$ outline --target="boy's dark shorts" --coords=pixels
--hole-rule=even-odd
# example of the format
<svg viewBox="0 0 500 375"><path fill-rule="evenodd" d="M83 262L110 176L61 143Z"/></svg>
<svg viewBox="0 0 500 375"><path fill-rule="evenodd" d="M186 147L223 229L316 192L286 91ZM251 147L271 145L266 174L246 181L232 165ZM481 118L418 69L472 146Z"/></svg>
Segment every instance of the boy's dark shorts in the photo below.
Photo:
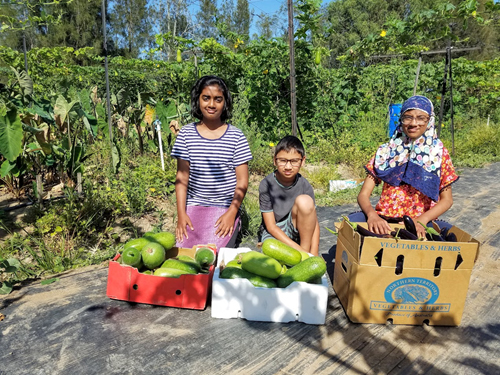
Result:
<svg viewBox="0 0 500 375"><path fill-rule="evenodd" d="M286 235L296 243L300 244L300 238L298 230L294 226L292 220L292 216L291 211L286 218L286 219L276 224ZM260 242L262 242L269 238L275 238L264 228L263 228L260 235Z"/></svg>

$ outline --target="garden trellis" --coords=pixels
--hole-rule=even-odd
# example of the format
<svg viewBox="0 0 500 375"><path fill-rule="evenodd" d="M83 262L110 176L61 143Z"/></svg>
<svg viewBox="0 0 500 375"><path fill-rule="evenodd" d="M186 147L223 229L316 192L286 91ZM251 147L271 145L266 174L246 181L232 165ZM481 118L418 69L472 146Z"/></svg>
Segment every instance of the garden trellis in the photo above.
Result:
<svg viewBox="0 0 500 375"><path fill-rule="evenodd" d="M413 95L417 95L418 84L422 62L422 57L439 54L446 54L445 59L444 72L441 90L440 107L438 119L438 123L436 127L438 136L441 134L442 122L444 114L444 102L447 91L450 93L450 127L452 146L452 155L455 155L454 140L454 130L453 93L452 62L452 53L465 52L481 49L481 47L455 48L453 46L449 46L445 49L432 51L426 51L420 52L416 71L413 91ZM389 133L391 130L391 123L396 116L397 108L393 109L392 96L389 105ZM371 58L399 58L407 55L397 54L399 55L383 55L371 56ZM447 83L449 80L449 91ZM393 83L394 80L394 74L392 80ZM391 84L391 93L392 91L392 83Z"/></svg>
<svg viewBox="0 0 500 375"><path fill-rule="evenodd" d="M445 60L444 73L442 85L440 107L437 129L437 135L440 136L441 132L445 97L447 90L447 79L449 79L450 87L449 86L450 100L450 126L452 145L452 155L455 155L454 140L454 125L453 118L454 120L453 103L453 89L452 66L452 52L462 52L482 49L481 47L459 48L458 49L450 46L443 50L430 51L420 52L415 79L413 95L416 95L420 70L422 61L422 56L425 55L446 54Z"/></svg>

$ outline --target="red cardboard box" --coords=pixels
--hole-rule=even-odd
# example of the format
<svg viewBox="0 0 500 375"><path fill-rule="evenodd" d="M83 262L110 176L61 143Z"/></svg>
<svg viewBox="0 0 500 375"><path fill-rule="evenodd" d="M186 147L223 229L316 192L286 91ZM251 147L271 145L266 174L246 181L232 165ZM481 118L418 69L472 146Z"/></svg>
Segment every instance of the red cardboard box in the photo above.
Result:
<svg viewBox="0 0 500 375"><path fill-rule="evenodd" d="M117 254L115 258L109 263L107 288L106 295L112 299L122 300L132 302L199 310L205 309L212 282L215 266L210 267L209 273L205 274L187 275L182 275L178 278L168 278L140 273L136 268L126 265L121 264L117 261L121 254ZM175 247L167 251L167 258L171 258L181 254L194 257L196 250L201 247L209 247L217 253L215 245L196 245L192 249Z"/></svg>

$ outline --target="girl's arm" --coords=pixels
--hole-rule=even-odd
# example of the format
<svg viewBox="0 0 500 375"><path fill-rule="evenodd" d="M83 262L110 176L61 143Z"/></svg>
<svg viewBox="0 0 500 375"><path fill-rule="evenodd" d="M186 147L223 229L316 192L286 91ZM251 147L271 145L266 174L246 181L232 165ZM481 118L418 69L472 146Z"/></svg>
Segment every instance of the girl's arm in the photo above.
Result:
<svg viewBox="0 0 500 375"><path fill-rule="evenodd" d="M219 237L232 236L234 229L234 225L236 216L248 189L249 172L248 171L248 162L235 167L236 179L236 186L232 202L227 211L216 221L215 226L217 228L215 234Z"/></svg>
<svg viewBox="0 0 500 375"><path fill-rule="evenodd" d="M182 242L184 235L188 240L187 226L189 226L191 230L195 230L190 219L186 212L186 208L187 190L189 178L189 170L190 164L188 161L181 159L177 159L177 172L176 177L175 188L177 203L177 211L178 219L177 217L176 237L177 241Z"/></svg>
<svg viewBox="0 0 500 375"><path fill-rule="evenodd" d="M435 206L434 206L426 212L414 220L416 227L418 236L425 238L425 230L422 225L419 224L418 221L426 225L429 222L437 218L451 208L453 204L452 189L451 185L441 190L439 195L439 199Z"/></svg>
<svg viewBox="0 0 500 375"><path fill-rule="evenodd" d="M391 232L392 230L389 224L385 220L380 217L372 206L370 201L370 197L375 187L375 182L374 178L369 174L365 179L362 187L357 199L359 205L362 211L366 214L367 218L368 230L378 234L386 234Z"/></svg>

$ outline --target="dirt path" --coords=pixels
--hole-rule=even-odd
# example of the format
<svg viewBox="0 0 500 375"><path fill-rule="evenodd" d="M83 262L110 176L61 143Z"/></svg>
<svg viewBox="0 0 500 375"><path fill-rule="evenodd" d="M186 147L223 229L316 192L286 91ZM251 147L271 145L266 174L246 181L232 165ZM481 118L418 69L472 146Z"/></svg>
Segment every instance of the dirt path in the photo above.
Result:
<svg viewBox="0 0 500 375"><path fill-rule="evenodd" d="M210 318L210 305L203 311L177 309L133 304L106 298L107 266L91 267L62 275L59 282L42 287L39 282L23 287L6 297L0 297L0 313L6 317L0 323L0 374L136 374L152 372L174 374L339 374L500 374L500 291L498 284L500 248L500 195L496 184L500 181L500 162L481 169L466 169L454 187L454 206L443 218L467 231L482 242L481 253L474 268L461 326L455 327L403 326L356 324L349 322L331 287L326 325L316 326L299 323L267 323L233 319L227 320ZM322 229L321 253L329 263L330 276L333 268L332 259L336 237L322 228L326 226L331 228L341 215L358 209L354 204L337 207L322 207L318 211Z"/></svg>

